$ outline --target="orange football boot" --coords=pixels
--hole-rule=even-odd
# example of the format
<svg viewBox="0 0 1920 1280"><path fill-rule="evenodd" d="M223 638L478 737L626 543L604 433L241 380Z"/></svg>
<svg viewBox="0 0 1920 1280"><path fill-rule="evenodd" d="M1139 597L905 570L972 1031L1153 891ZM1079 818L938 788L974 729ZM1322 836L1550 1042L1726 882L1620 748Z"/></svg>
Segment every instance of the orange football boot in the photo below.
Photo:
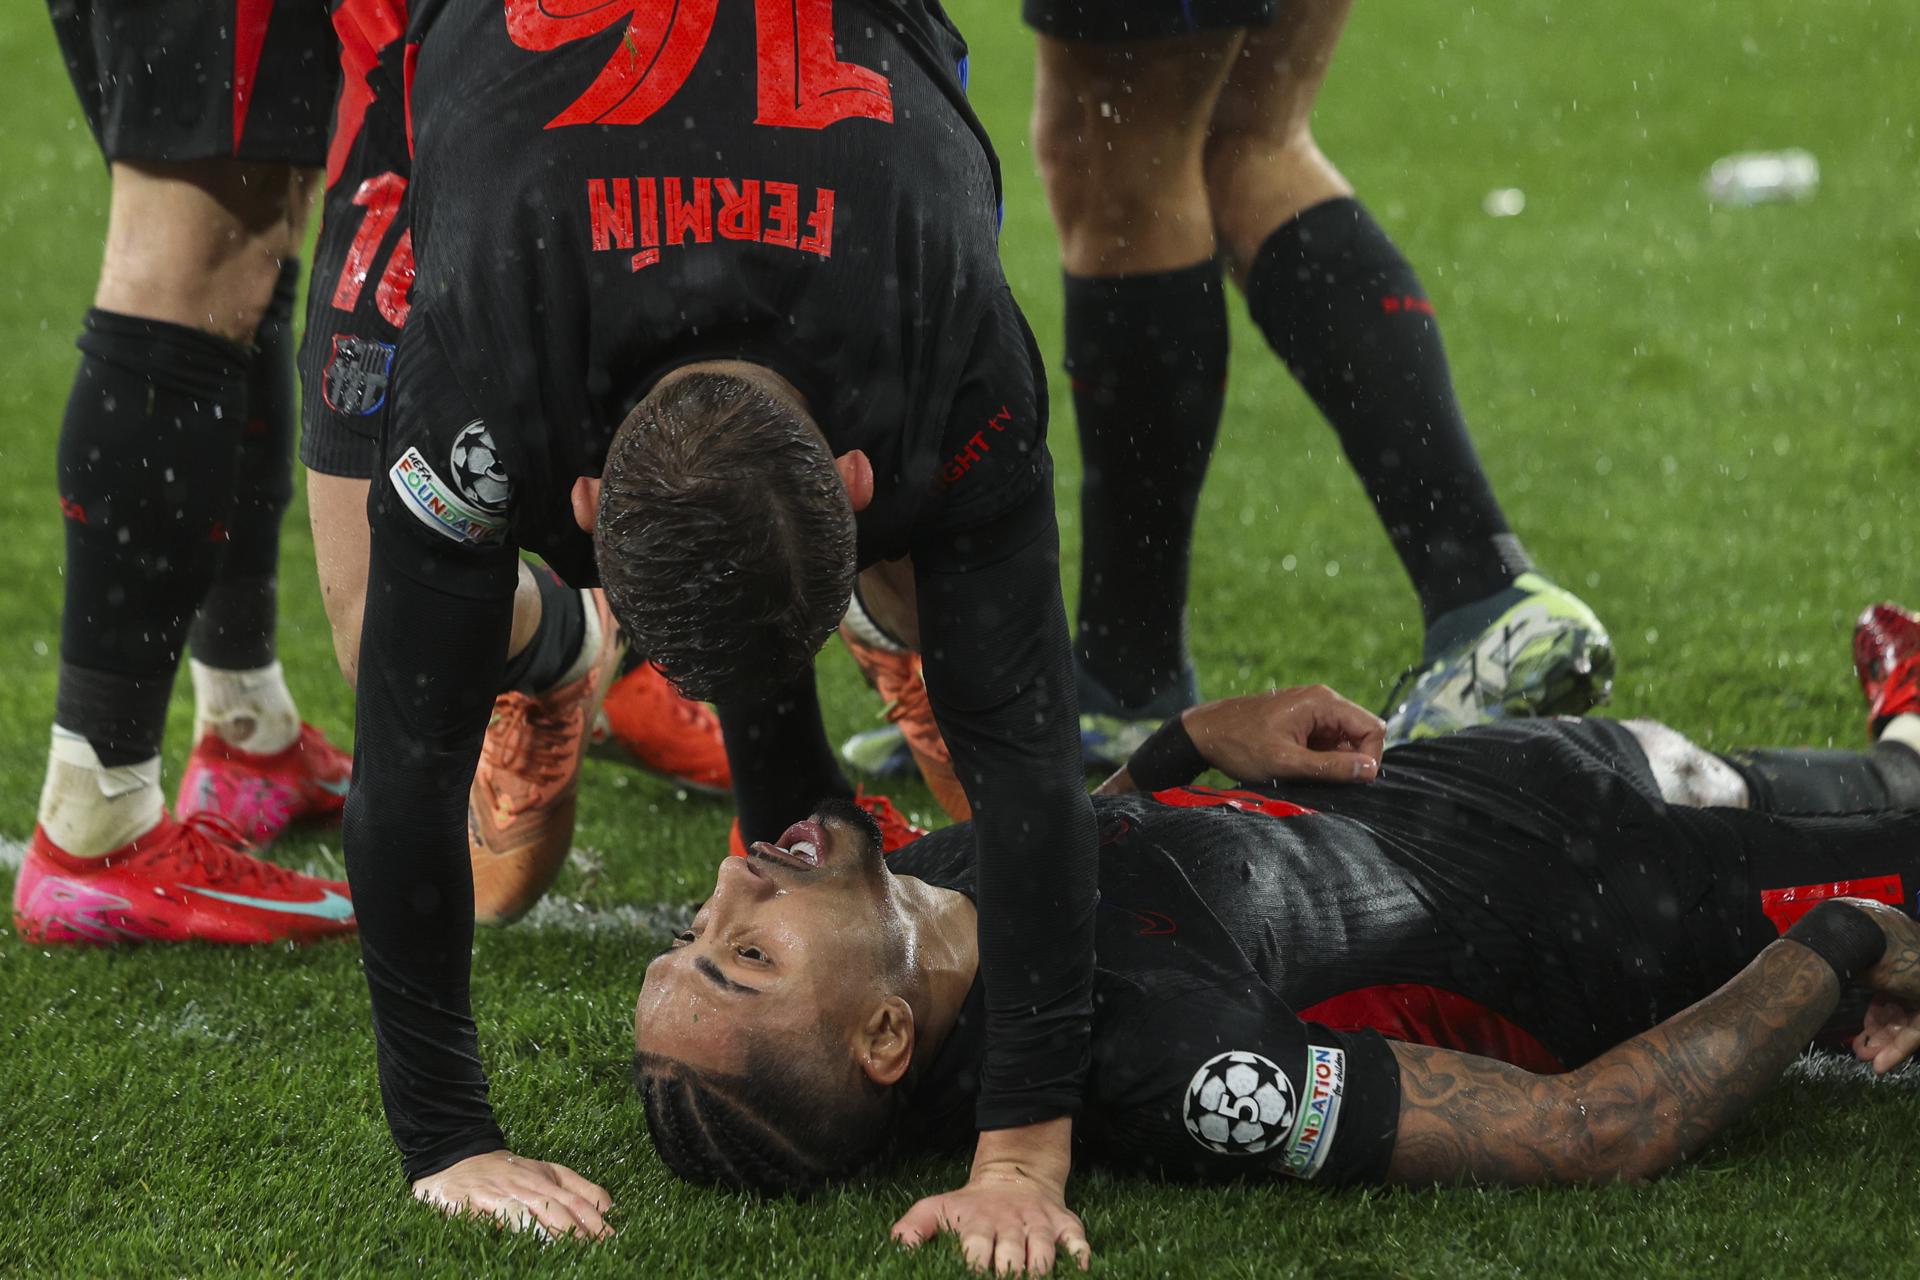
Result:
<svg viewBox="0 0 1920 1280"><path fill-rule="evenodd" d="M584 643L595 654L585 674L541 696L510 692L498 696L470 793L469 835L476 922L486 925L508 924L525 914L550 887L570 853L579 773L591 724L621 654L623 641L601 591L592 590Z"/></svg>
<svg viewBox="0 0 1920 1280"><path fill-rule="evenodd" d="M863 643L843 624L839 635L870 686L883 698L886 718L900 728L905 741L923 777L940 806L957 822L970 819L970 806L932 712L922 674L920 655L909 651L888 652Z"/></svg>
<svg viewBox="0 0 1920 1280"><path fill-rule="evenodd" d="M595 748L615 743L636 766L690 790L714 795L730 793L731 776L718 716L705 704L684 698L652 663L645 663L615 680L594 723L592 741Z"/></svg>

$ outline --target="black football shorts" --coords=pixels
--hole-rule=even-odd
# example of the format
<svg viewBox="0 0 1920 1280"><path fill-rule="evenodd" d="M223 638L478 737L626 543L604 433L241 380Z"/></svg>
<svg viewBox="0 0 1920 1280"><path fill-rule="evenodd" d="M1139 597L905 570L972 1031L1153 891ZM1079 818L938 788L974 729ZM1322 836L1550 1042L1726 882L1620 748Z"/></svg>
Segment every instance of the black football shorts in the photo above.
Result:
<svg viewBox="0 0 1920 1280"><path fill-rule="evenodd" d="M326 188L307 301L306 325L298 362L302 386L302 463L321 474L368 479L376 473L400 334L409 313L414 272L408 192L412 169L405 110L405 0L367 0L337 7L334 24L346 74L338 120L327 157Z"/></svg>
<svg viewBox="0 0 1920 1280"><path fill-rule="evenodd" d="M100 148L108 160L186 161L225 157L314 168L323 162L339 67L326 0L49 0L49 9L67 67Z"/></svg>
<svg viewBox="0 0 1920 1280"><path fill-rule="evenodd" d="M1280 0L1023 0L1023 21L1040 34L1062 41L1101 43L1168 38L1200 31L1267 26L1275 22Z"/></svg>

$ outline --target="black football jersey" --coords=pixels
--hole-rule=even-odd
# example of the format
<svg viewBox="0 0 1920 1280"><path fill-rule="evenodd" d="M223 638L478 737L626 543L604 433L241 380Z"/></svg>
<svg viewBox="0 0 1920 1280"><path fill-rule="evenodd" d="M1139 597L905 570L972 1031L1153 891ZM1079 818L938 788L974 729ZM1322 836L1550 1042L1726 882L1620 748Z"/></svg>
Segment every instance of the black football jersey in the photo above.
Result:
<svg viewBox="0 0 1920 1280"><path fill-rule="evenodd" d="M1077 1134L1096 1157L1201 1180L1259 1172L1371 1181L1384 1174L1398 1117L1398 1073L1387 1038L1451 1048L1550 1073L1582 1063L1664 1019L1725 980L1761 942L1724 946L1712 917L1714 872L1661 805L1625 732L1607 722L1532 722L1478 730L1390 751L1381 780L1362 786L1295 784L1252 790L1173 789L1154 796L1096 797L1101 842L1093 1064ZM964 1116L978 1034L971 1007L922 1080L910 1111L933 1133ZM893 871L970 893L973 847L963 827L947 827L891 855Z"/></svg>
<svg viewBox="0 0 1920 1280"><path fill-rule="evenodd" d="M905 556L929 524L979 525L996 519L1049 479L1042 414L1017 409L989 386L962 394L970 370L990 384L1001 366L1010 385L1032 378L1036 354L998 266L998 162L964 94L965 44L936 4L845 0L719 0L673 5L602 5L573 15L524 0L465 0L415 5L413 36L420 50L412 88L414 322L429 331L400 355L414 377L416 362L439 364L486 421L512 489L505 515L518 545L540 552L571 581L591 582L590 555L566 499L575 476L599 474L610 436L631 408L668 369L699 359L739 358L772 367L801 391L836 454L863 449L875 466L876 498L858 520L861 564ZM389 459L411 443L435 469L471 416L451 406L398 421Z"/></svg>

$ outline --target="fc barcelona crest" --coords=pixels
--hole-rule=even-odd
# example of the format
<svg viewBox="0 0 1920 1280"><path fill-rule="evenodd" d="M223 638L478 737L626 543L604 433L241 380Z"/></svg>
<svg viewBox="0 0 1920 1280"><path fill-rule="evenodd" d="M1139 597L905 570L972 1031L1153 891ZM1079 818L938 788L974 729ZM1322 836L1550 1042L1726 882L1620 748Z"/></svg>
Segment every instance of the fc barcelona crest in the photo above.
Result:
<svg viewBox="0 0 1920 1280"><path fill-rule="evenodd" d="M347 335L335 335L332 341L332 352L324 372L322 387L323 399L328 407L342 414L368 416L379 410L385 402L395 350L393 344Z"/></svg>

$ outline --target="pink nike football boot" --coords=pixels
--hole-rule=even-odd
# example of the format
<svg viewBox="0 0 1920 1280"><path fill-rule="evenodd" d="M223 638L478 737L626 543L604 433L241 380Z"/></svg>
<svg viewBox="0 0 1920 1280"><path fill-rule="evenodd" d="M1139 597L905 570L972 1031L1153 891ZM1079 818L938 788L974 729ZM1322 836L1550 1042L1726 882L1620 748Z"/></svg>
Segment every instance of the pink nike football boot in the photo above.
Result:
<svg viewBox="0 0 1920 1280"><path fill-rule="evenodd" d="M247 855L238 832L217 814L199 813L178 821L164 815L148 833L101 857L81 858L64 853L37 827L15 883L13 921L21 939L33 945L109 945L134 942L303 943L352 933L356 922L347 884L298 873Z"/></svg>
<svg viewBox="0 0 1920 1280"><path fill-rule="evenodd" d="M317 728L303 723L298 739L284 750L271 754L255 754L234 748L212 731L203 736L190 755L182 775L176 809L182 819L204 812L216 814L234 826L251 848L267 845L295 820L336 820L343 808L352 770L352 755L331 744Z"/></svg>

